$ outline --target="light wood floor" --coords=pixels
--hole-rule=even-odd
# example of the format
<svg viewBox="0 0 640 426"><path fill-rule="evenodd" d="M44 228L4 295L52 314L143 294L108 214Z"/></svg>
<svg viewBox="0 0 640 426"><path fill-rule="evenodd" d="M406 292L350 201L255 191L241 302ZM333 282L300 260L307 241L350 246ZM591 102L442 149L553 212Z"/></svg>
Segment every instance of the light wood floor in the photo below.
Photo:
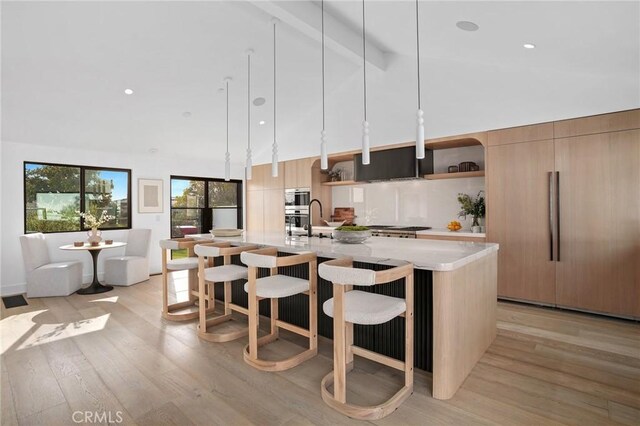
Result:
<svg viewBox="0 0 640 426"><path fill-rule="evenodd" d="M320 380L332 367L331 341L321 339L319 356L290 371L279 373L259 372L244 364L241 353L245 340L217 345L197 340L193 323L169 323L160 318L161 300L159 276L150 281L100 295L31 299L28 307L1 309L1 424L72 424L73 411L109 413L115 422L119 411L124 424L154 425L227 424L358 424L326 407L320 396ZM438 401L430 397L431 375L418 372L415 393L394 414L376 423L387 425L412 424L529 424L640 425L640 326L635 323L507 303L499 303L498 337L451 401ZM378 403L401 386L402 378L397 372L357 358L355 371L349 376L349 399L356 403ZM278 356L300 349L297 338L287 333L265 355Z"/></svg>

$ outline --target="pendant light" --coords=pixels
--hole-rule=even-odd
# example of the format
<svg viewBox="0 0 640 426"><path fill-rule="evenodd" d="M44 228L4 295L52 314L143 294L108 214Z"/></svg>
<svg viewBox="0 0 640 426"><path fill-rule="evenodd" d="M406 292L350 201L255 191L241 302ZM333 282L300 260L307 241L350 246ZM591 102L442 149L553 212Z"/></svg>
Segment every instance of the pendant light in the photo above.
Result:
<svg viewBox="0 0 640 426"><path fill-rule="evenodd" d="M278 149L276 137L276 27L279 20L276 18L272 18L271 22L273 26L273 132L272 159L272 177L278 177Z"/></svg>
<svg viewBox="0 0 640 426"><path fill-rule="evenodd" d="M424 129L424 114L421 108L421 96L420 59L419 14L419 0L416 0L416 29L417 75L418 106L416 120L417 120L416 135L416 159L425 159Z"/></svg>
<svg viewBox="0 0 640 426"><path fill-rule="evenodd" d="M326 141L325 120L325 45L324 22L324 0L322 0L321 4L322 14L321 24L322 40L322 120L321 143L321 170L328 170L328 158Z"/></svg>
<svg viewBox="0 0 640 426"><path fill-rule="evenodd" d="M225 181L230 181L230 164L229 141L229 81L231 81L231 77L227 77L224 79L226 90L226 143L225 166Z"/></svg>
<svg viewBox="0 0 640 426"><path fill-rule="evenodd" d="M370 154L369 131L369 124L367 120L367 97L366 74L366 47L365 24L365 0L362 0L362 32L363 54L363 96L364 116L364 120L362 123L362 164L367 166L370 162Z"/></svg>
<svg viewBox="0 0 640 426"><path fill-rule="evenodd" d="M250 89L251 77L251 55L255 52L251 49L247 49L246 53L247 55L247 62L248 66L247 71L247 110L248 114L247 129L247 146L246 169L246 180L252 180L252 163L251 140L251 113L250 115L251 107L251 93Z"/></svg>

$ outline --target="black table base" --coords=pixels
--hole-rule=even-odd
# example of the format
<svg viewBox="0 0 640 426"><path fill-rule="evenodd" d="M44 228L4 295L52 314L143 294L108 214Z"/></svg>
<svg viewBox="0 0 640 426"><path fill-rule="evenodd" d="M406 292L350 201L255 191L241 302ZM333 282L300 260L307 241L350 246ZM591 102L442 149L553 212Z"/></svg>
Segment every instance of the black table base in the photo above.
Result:
<svg viewBox="0 0 640 426"><path fill-rule="evenodd" d="M88 294L97 294L107 292L113 290L113 286L105 285L101 284L98 279L97 274L97 262L98 256L101 250L99 248L94 250L89 250L92 257L93 263L93 280L91 284L87 287L81 289L77 291L77 294L85 295Z"/></svg>

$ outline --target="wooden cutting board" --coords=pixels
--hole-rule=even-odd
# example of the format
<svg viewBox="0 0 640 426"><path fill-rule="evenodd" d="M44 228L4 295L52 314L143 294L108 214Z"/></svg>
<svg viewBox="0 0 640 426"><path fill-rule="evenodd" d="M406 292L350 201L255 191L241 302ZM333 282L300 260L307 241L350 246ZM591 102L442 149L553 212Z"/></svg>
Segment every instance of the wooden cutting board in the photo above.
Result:
<svg viewBox="0 0 640 426"><path fill-rule="evenodd" d="M339 221L344 220L346 225L350 225L353 223L355 216L355 212L353 207L334 207L334 213L331 218L335 221Z"/></svg>

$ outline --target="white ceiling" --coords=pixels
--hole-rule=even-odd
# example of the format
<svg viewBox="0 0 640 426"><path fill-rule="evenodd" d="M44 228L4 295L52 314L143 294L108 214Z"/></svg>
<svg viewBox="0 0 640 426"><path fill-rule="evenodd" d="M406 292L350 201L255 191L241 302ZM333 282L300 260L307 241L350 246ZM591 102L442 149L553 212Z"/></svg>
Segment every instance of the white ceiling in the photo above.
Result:
<svg viewBox="0 0 640 426"><path fill-rule="evenodd" d="M295 14L285 14L278 31L278 137L282 159L317 154L320 128L320 47L315 29L319 23L319 2L272 2L2 2L2 139L7 141L142 153L158 147L159 155L188 158L223 158L225 141L224 94L218 93L225 75L234 77L230 88L230 149L234 163L244 161L247 130L246 47L254 48L252 97L265 96L267 105L252 108L252 134L256 162L268 161L272 136L272 35L268 23L271 12L296 5ZM579 2L421 2L421 32L424 108L427 113L427 137L432 137L640 107L640 2ZM414 1L367 1L368 49L381 55L386 65L369 64L369 117L374 145L412 140L416 106ZM327 128L331 152L358 147L362 112L362 69L352 43L361 29L361 2L331 0L325 3L325 11L337 22L329 35L335 43L327 52ZM475 21L480 27L478 32L463 32L454 25L459 20ZM536 43L534 51L521 48L524 42ZM123 95L125 87L136 90L133 96ZM342 43L352 54L335 46Z"/></svg>

